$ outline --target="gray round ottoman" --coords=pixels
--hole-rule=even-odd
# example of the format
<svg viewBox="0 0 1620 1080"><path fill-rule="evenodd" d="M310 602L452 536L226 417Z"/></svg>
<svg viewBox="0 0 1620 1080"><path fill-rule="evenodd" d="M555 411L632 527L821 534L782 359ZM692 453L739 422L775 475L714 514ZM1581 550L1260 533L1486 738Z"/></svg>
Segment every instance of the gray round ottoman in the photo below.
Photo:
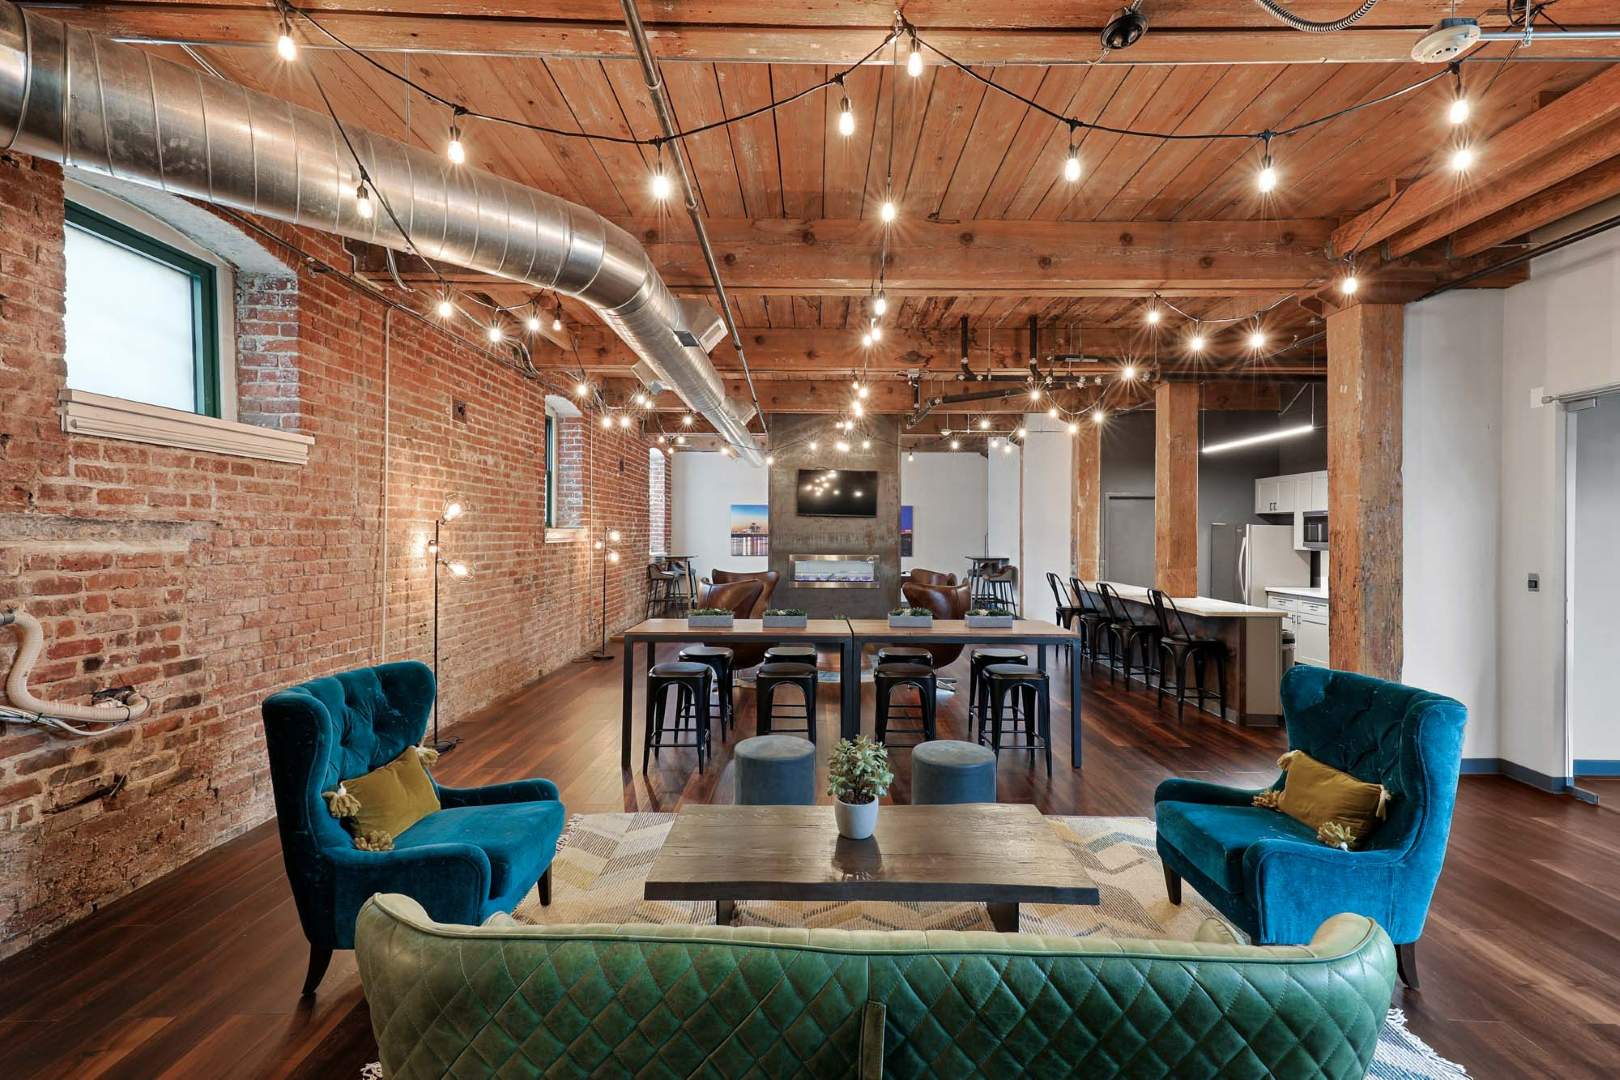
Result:
<svg viewBox="0 0 1620 1080"><path fill-rule="evenodd" d="M912 805L923 805L971 803L992 803L996 801L996 756L989 748L970 742L950 740L931 740L916 745L911 752L911 769Z"/></svg>
<svg viewBox="0 0 1620 1080"><path fill-rule="evenodd" d="M736 769L736 805L812 805L815 800L815 746L808 740L794 736L772 734L744 739L736 744L734 754Z"/></svg>

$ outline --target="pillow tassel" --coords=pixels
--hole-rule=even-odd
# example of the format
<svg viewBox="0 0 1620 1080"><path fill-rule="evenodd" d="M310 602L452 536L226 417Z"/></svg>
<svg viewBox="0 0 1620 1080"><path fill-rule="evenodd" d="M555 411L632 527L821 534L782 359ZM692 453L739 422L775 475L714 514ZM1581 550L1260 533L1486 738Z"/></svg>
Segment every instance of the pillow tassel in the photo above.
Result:
<svg viewBox="0 0 1620 1080"><path fill-rule="evenodd" d="M1277 759L1277 766L1286 772L1300 751L1296 749L1286 752Z"/></svg>
<svg viewBox="0 0 1620 1080"><path fill-rule="evenodd" d="M1392 796L1386 787L1380 784L1380 792L1378 801L1375 812L1376 816L1381 820L1385 820L1388 803L1391 801Z"/></svg>
<svg viewBox="0 0 1620 1080"><path fill-rule="evenodd" d="M420 746L414 748L424 767L432 767L438 762L440 755L439 751L430 747Z"/></svg>
<svg viewBox="0 0 1620 1080"><path fill-rule="evenodd" d="M1349 852L1358 838L1354 832L1338 821L1330 821L1323 824L1317 832L1317 839L1328 846Z"/></svg>
<svg viewBox="0 0 1620 1080"><path fill-rule="evenodd" d="M1274 789L1269 789L1253 796L1252 802L1253 806L1275 810L1280 810L1280 793Z"/></svg>
<svg viewBox="0 0 1620 1080"><path fill-rule="evenodd" d="M361 807L359 799L348 792L345 786L340 783L339 787L334 791L324 792L323 796L327 801L330 814L338 819L353 817L359 814Z"/></svg>
<svg viewBox="0 0 1620 1080"><path fill-rule="evenodd" d="M381 829L368 832L354 838L354 847L359 850L379 852L393 850L394 842L392 835L386 831Z"/></svg>

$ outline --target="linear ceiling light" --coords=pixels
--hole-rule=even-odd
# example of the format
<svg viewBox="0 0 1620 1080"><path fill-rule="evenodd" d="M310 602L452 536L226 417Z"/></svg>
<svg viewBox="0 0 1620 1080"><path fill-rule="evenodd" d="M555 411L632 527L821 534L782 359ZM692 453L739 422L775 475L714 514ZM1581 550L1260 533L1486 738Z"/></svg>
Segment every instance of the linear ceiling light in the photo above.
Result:
<svg viewBox="0 0 1620 1080"><path fill-rule="evenodd" d="M1201 451L1206 454L1218 452L1305 434L1314 430L1314 425L1308 424L1295 427L1279 429L1274 431L1206 446Z"/></svg>

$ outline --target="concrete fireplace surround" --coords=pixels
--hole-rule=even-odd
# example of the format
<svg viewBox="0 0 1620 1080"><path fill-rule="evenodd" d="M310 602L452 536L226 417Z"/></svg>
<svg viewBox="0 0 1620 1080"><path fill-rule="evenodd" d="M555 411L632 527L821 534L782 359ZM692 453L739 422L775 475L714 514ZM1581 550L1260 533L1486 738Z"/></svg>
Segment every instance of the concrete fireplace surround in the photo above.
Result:
<svg viewBox="0 0 1620 1080"><path fill-rule="evenodd" d="M845 615L854 618L881 618L898 600L900 574L899 539L900 478L899 417L876 417L868 420L865 432L854 436L848 453L835 449L840 434L826 416L772 415L770 421L772 464L769 469L770 568L781 575L772 600L773 606L805 609L813 619ZM828 469L872 470L878 474L877 516L870 518L804 517L797 514L797 481L799 469ZM793 588L792 554L877 555L877 589ZM859 449L862 438L871 440L870 450ZM815 451L808 448L811 441L819 443Z"/></svg>

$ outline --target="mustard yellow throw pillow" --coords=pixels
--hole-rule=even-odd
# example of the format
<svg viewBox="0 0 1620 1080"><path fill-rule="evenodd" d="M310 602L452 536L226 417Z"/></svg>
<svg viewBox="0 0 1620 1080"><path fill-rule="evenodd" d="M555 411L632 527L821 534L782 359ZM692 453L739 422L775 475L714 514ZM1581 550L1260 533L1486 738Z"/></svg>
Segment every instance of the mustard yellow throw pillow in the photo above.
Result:
<svg viewBox="0 0 1620 1080"><path fill-rule="evenodd" d="M437 760L437 753L430 749L409 747L389 764L364 775L343 782L336 791L325 793L331 811L355 838L355 847L364 850L391 850L395 838L417 822L440 809L441 805L425 766Z"/></svg>
<svg viewBox="0 0 1620 1080"><path fill-rule="evenodd" d="M1278 759L1278 766L1285 770L1284 787L1279 791L1265 791L1253 799L1256 805L1276 809L1316 830L1318 839L1329 846L1351 850L1360 844L1385 817L1390 793L1380 784L1366 783L1318 761L1301 751L1293 749Z"/></svg>

